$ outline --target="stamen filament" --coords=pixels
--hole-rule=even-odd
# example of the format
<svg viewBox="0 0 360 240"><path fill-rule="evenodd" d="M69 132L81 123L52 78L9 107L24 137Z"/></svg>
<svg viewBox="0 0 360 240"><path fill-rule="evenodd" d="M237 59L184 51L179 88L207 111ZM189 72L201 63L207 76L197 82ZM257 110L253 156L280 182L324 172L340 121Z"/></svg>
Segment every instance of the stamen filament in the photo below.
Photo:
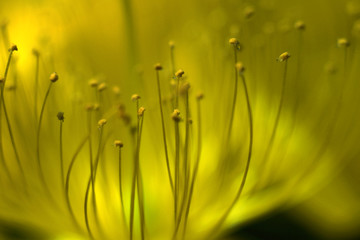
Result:
<svg viewBox="0 0 360 240"><path fill-rule="evenodd" d="M142 131L143 127L144 115L142 115L141 118L140 130L139 135L138 145L137 162L137 186L139 207L140 211L140 219L141 235L141 239L144 240L145 238L145 220L144 201L144 196L142 180L142 176L140 166L140 150Z"/></svg>
<svg viewBox="0 0 360 240"><path fill-rule="evenodd" d="M183 195L180 209L174 234L175 239L181 222L187 197L188 197L189 174L189 172L188 153L189 141L189 120L190 116L189 111L189 105L188 88L185 93L185 104L186 112L185 135L184 156L183 166L184 176L184 184Z"/></svg>
<svg viewBox="0 0 360 240"><path fill-rule="evenodd" d="M59 148L60 154L60 159L61 175L61 179L62 187L66 186L65 185L64 172L64 168L63 151L63 136L62 138L63 132L63 120L60 120L60 134L59 138L60 144L60 150Z"/></svg>
<svg viewBox="0 0 360 240"><path fill-rule="evenodd" d="M140 217L141 237L143 240L145 237L145 220L143 202L143 194L141 174L139 161L140 155L140 147L143 124L144 114L145 109L143 107L139 108L139 101L140 97L136 96L134 99L136 101L137 117L137 125L136 132L137 136L136 141L136 149L134 159L134 165L132 183L131 193L130 214L130 240L134 239L133 238L134 215L135 205L135 189L138 193L138 201L140 213Z"/></svg>
<svg viewBox="0 0 360 240"><path fill-rule="evenodd" d="M42 106L39 119L37 130L36 145L36 151L37 161L39 169L39 173L41 181L42 182L43 186L48 193L50 193L50 191L45 180L45 179L44 175L40 158L40 132L43 115L45 107L53 82L50 82L49 86L45 95L45 97Z"/></svg>
<svg viewBox="0 0 360 240"><path fill-rule="evenodd" d="M237 70L235 65L237 62L237 52L238 50L236 45L234 43L234 66L235 76L234 89L232 106L231 110L229 126L228 131L227 137L226 139L227 143L230 142L231 135L233 122L235 111L236 104L237 98L238 79L238 75Z"/></svg>
<svg viewBox="0 0 360 240"><path fill-rule="evenodd" d="M286 81L287 69L288 61L287 59L283 61L285 61L284 70L283 76L281 93L279 105L275 121L274 125L269 142L267 146L263 160L265 165L270 161L267 161L270 155L271 151L273 147L274 141L277 133L277 129L278 127L284 101L286 86ZM268 168L265 166L263 166L263 169L265 170Z"/></svg>
<svg viewBox="0 0 360 240"><path fill-rule="evenodd" d="M197 152L195 164L194 169L192 175L189 193L189 196L188 201L186 206L184 224L183 239L184 239L186 232L188 217L190 210L193 192L196 179L198 171L201 156L202 142L202 136L201 117L201 106L200 101L202 97L202 95L198 97L197 106L198 126L198 135Z"/></svg>
<svg viewBox="0 0 360 240"><path fill-rule="evenodd" d="M34 94L34 114L36 124L37 122L37 116L38 112L37 108L38 98L38 91L39 75L40 59L39 52L38 52L35 50L33 50L34 55L36 59L35 76Z"/></svg>
<svg viewBox="0 0 360 240"><path fill-rule="evenodd" d="M157 81L158 93L160 110L162 127L163 136L164 148L166 160L167 170L172 192L174 193L174 189L172 177L170 167L167 144L166 137L165 125L163 113L162 99L161 94L160 81L159 72L160 71L156 70Z"/></svg>
<svg viewBox="0 0 360 240"><path fill-rule="evenodd" d="M65 192L66 200L68 208L69 211L73 221L76 225L78 229L81 229L79 224L78 221L77 221L72 208L71 205L69 191L70 177L72 170L73 166L78 155L84 146L87 141L89 137L90 136L86 136L77 149L74 154L71 161L67 172L65 184Z"/></svg>
<svg viewBox="0 0 360 240"><path fill-rule="evenodd" d="M12 57L13 51L17 49L16 45L15 45L11 47L6 66L3 81L2 79L1 94L1 98L0 100L3 107L4 112L7 125L12 145L15 155L17 163L21 173L24 186L26 186L26 182L25 175L23 168L17 149L12 131L12 130L8 114L6 108L6 106L4 96L4 91L5 85L7 78L8 72L9 70ZM5 161L5 159L3 153L2 140L1 127L0 130L0 141L1 153L3 158L4 165L7 168ZM0 121L0 126L1 124L1 120ZM0 119L1 119L1 115L0 115ZM1 110L0 113L1 114Z"/></svg>
<svg viewBox="0 0 360 240"><path fill-rule="evenodd" d="M125 207L124 204L123 191L122 174L122 152L121 154L122 142L121 145L117 147L119 147L119 159L118 157L119 163L119 187L120 199L122 214L125 225L126 225Z"/></svg>
<svg viewBox="0 0 360 240"><path fill-rule="evenodd" d="M177 121L175 121L175 199L174 203L175 215L175 223L177 222L178 214L178 210L179 192L179 181L180 175L179 171L180 165L180 141L179 126L179 122Z"/></svg>
<svg viewBox="0 0 360 240"><path fill-rule="evenodd" d="M87 186L85 196L84 206L84 210L85 222L86 226L90 239L94 239L94 237L91 230L89 222L88 213L88 209L87 211L88 205L88 201L90 188L92 181L92 176L90 175Z"/></svg>
<svg viewBox="0 0 360 240"><path fill-rule="evenodd" d="M97 205L96 201L95 184L97 170L100 158L101 146L102 144L103 126L106 122L106 121L107 120L103 119L99 121L99 138L97 154L96 153L95 161L92 174L90 174L90 177L88 181L88 186L86 191L84 207L86 224L90 237L94 238L93 237L90 227L88 219L87 205L88 203L88 197L90 189L90 183L92 188L93 206L93 210L95 221L100 232L102 235L102 232L97 214Z"/></svg>
<svg viewBox="0 0 360 240"><path fill-rule="evenodd" d="M248 114L249 120L249 145L248 156L243 176L238 190L234 199L222 217L215 226L211 232L209 236L213 236L218 230L225 221L228 216L233 208L240 198L241 195L245 185L251 160L252 155L253 141L253 123L252 110L248 91L244 75L241 72L240 74L243 84L247 105Z"/></svg>
<svg viewBox="0 0 360 240"><path fill-rule="evenodd" d="M175 64L174 49L175 47L174 42L170 41L169 43L170 49L170 60L171 62L172 76L176 75L175 74Z"/></svg>

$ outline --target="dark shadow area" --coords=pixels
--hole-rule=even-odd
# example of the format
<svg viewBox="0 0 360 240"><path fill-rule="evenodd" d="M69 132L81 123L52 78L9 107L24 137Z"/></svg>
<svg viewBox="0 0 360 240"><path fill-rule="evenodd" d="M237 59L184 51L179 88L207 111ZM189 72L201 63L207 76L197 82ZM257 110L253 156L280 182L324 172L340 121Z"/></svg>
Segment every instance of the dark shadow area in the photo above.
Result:
<svg viewBox="0 0 360 240"><path fill-rule="evenodd" d="M9 240L45 240L49 238L42 233L35 229L28 226L23 225L16 223L11 223L6 221L0 220L0 239Z"/></svg>
<svg viewBox="0 0 360 240"><path fill-rule="evenodd" d="M316 235L294 220L286 213L279 213L266 217L260 219L242 227L234 230L224 238L230 240L296 240L330 240L317 235ZM333 240L359 240L360 236L352 238L330 239Z"/></svg>

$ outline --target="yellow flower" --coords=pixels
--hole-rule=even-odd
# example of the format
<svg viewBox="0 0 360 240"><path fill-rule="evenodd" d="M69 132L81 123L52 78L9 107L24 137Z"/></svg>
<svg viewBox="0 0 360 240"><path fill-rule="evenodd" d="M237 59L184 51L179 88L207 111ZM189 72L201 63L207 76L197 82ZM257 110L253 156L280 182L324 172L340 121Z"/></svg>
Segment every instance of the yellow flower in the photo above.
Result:
<svg viewBox="0 0 360 240"><path fill-rule="evenodd" d="M335 19L318 20L316 16L330 14L328 9L309 9L310 3L299 4L308 11L292 13L289 5L274 5L261 1L253 6L217 1L213 7L188 0L172 2L112 1L59 1L28 3L20 1L0 4L1 11L8 20L2 24L2 40L7 47L1 50L0 65L5 72L1 82L0 139L0 219L4 219L4 225L34 235L30 228L47 238L110 239L210 239L224 236L227 230L261 216L275 209L290 207L309 198L334 176L342 158L354 149L359 130L350 128L358 116L352 103L357 101L355 61L351 57L354 50L347 39L342 38L342 24ZM337 73L328 75L321 70L328 60L336 60Z"/></svg>

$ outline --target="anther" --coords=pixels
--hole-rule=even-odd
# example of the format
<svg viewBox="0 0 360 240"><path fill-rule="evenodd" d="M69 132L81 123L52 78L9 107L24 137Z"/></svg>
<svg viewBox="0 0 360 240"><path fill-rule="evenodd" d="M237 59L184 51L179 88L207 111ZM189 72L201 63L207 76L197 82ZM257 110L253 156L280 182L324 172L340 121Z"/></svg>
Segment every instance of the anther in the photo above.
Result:
<svg viewBox="0 0 360 240"><path fill-rule="evenodd" d="M245 70L245 68L242 62L238 62L238 64L237 62L235 66L237 70L241 75Z"/></svg>
<svg viewBox="0 0 360 240"><path fill-rule="evenodd" d="M324 67L325 72L330 75L336 74L337 70L338 70L336 65L332 62L328 62Z"/></svg>
<svg viewBox="0 0 360 240"><path fill-rule="evenodd" d="M88 111L92 111L94 109L94 105L92 104L87 104L85 107L86 110Z"/></svg>
<svg viewBox="0 0 360 240"><path fill-rule="evenodd" d="M296 21L294 24L294 28L298 30L305 30L306 28L306 26L304 22L300 20Z"/></svg>
<svg viewBox="0 0 360 240"><path fill-rule="evenodd" d="M287 52L285 52L281 54L278 59L279 62L283 62L289 59L290 58L290 54Z"/></svg>
<svg viewBox="0 0 360 240"><path fill-rule="evenodd" d="M145 112L145 108L144 107L140 107L138 110L138 116L141 116L139 117L143 116L144 112Z"/></svg>
<svg viewBox="0 0 360 240"><path fill-rule="evenodd" d="M249 6L245 8L243 12L244 13L244 17L247 19L249 19L254 15L255 11L254 7L250 6Z"/></svg>
<svg viewBox="0 0 360 240"><path fill-rule="evenodd" d="M114 86L112 89L113 93L117 96L121 95L120 94L120 88L118 86Z"/></svg>
<svg viewBox="0 0 360 240"><path fill-rule="evenodd" d="M357 35L358 37L360 33L360 18L358 21L357 19L354 23L353 28L353 33Z"/></svg>
<svg viewBox="0 0 360 240"><path fill-rule="evenodd" d="M187 93L190 88L190 83L189 82L185 82L184 85L183 83L180 89L180 94L184 94Z"/></svg>
<svg viewBox="0 0 360 240"><path fill-rule="evenodd" d="M123 142L119 140L115 140L114 143L115 147L117 147L122 148L123 146Z"/></svg>
<svg viewBox="0 0 360 240"><path fill-rule="evenodd" d="M100 104L99 103L95 103L94 106L93 110L94 109L96 111L98 111L100 108Z"/></svg>
<svg viewBox="0 0 360 240"><path fill-rule="evenodd" d="M339 40L338 38L337 45L338 47L342 48L349 47L350 45L350 41L349 43L348 39L344 38L340 38Z"/></svg>
<svg viewBox="0 0 360 240"><path fill-rule="evenodd" d="M63 121L64 121L64 112L58 112L57 116L58 120Z"/></svg>
<svg viewBox="0 0 360 240"><path fill-rule="evenodd" d="M49 78L51 82L56 82L59 78L57 73L55 72L53 72L50 76L50 78Z"/></svg>
<svg viewBox="0 0 360 240"><path fill-rule="evenodd" d="M9 52L10 51L18 51L18 49L17 45L13 44L10 46Z"/></svg>
<svg viewBox="0 0 360 240"><path fill-rule="evenodd" d="M131 97L131 99L133 102L139 100L141 97L137 94L133 94Z"/></svg>
<svg viewBox="0 0 360 240"><path fill-rule="evenodd" d="M106 119L102 119L98 121L98 126L100 127L104 126L107 122L107 120Z"/></svg>
<svg viewBox="0 0 360 240"><path fill-rule="evenodd" d="M89 80L89 85L92 87L97 87L98 85L99 84L97 79L93 79Z"/></svg>
<svg viewBox="0 0 360 240"><path fill-rule="evenodd" d="M177 78L181 78L185 72L181 69L179 69L175 74L175 75Z"/></svg>
<svg viewBox="0 0 360 240"><path fill-rule="evenodd" d="M173 114L172 112L171 118L176 122L177 122L181 121L180 112L178 109L174 109Z"/></svg>
<svg viewBox="0 0 360 240"><path fill-rule="evenodd" d="M158 71L163 69L160 63L156 63L154 66L155 70L157 70Z"/></svg>
<svg viewBox="0 0 360 240"><path fill-rule="evenodd" d="M107 87L106 83L101 83L100 85L99 83L98 90L100 92L106 89Z"/></svg>
<svg viewBox="0 0 360 240"><path fill-rule="evenodd" d="M201 92L200 92L196 95L196 99L199 100L203 99L204 98L204 94Z"/></svg>
<svg viewBox="0 0 360 240"><path fill-rule="evenodd" d="M40 55L40 52L36 49L32 49L32 54L37 57L41 56Z"/></svg>
<svg viewBox="0 0 360 240"><path fill-rule="evenodd" d="M235 38L230 38L229 41L230 44L235 45L239 44L239 41Z"/></svg>

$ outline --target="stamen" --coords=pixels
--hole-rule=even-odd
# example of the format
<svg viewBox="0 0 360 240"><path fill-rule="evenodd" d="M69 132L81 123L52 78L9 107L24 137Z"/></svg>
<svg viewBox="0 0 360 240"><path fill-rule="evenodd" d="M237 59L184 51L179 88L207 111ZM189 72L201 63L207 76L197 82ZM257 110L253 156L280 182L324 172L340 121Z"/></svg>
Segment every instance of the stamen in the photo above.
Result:
<svg viewBox="0 0 360 240"><path fill-rule="evenodd" d="M145 220L144 201L144 194L142 180L142 175L140 165L140 149L142 133L143 128L144 114L145 109L142 106L139 110L139 114L138 114L141 119L139 134L138 140L137 165L137 185L138 197L138 201L140 212L140 219L141 235L141 239L144 240L145 238Z"/></svg>
<svg viewBox="0 0 360 240"><path fill-rule="evenodd" d="M236 69L237 58L237 54L239 42L236 38L231 38L229 41L230 44L233 45L234 49L234 63L235 75L234 90L232 106L231 110L230 119L227 136L226 139L227 143L230 141L232 129L233 122L235 111L236 104L237 98L238 79L237 68Z"/></svg>
<svg viewBox="0 0 360 240"><path fill-rule="evenodd" d="M282 108L284 103L285 92L286 88L286 81L287 71L288 59L290 58L290 54L287 52L285 52L279 56L278 61L281 62L285 62L283 75L281 93L279 105L273 128L269 142L267 146L263 160L264 165L263 163L262 171L264 171L268 168L265 166L271 162L266 160L268 160L270 155L273 148L274 141L277 133L277 129L279 124L280 118L282 112ZM259 181L257 185L261 182ZM254 187L257 188L257 187L258 186Z"/></svg>
<svg viewBox="0 0 360 240"><path fill-rule="evenodd" d="M66 186L65 185L64 174L64 169L63 152L63 145L62 134L62 130L64 119L64 114L63 112L59 112L57 115L57 117L60 123L60 141L59 139L60 145L60 161L61 175L61 179L62 187Z"/></svg>
<svg viewBox="0 0 360 240"><path fill-rule="evenodd" d="M175 74L175 64L174 51L175 45L174 41L169 41L170 53L170 59L171 63L172 75L173 77Z"/></svg>
<svg viewBox="0 0 360 240"><path fill-rule="evenodd" d="M85 215L85 220L88 232L90 237L93 238L93 235L91 231L88 219L87 207L90 188L90 183L92 187L93 206L93 210L95 221L97 225L98 229L103 236L102 229L101 229L98 217L97 210L96 196L95 187L95 183L98 166L100 158L101 146L102 145L103 127L107 122L107 120L106 119L102 119L98 121L99 133L99 139L97 153L95 158L95 162L93 167L93 171L90 175L88 182L88 184L85 197L84 209Z"/></svg>
<svg viewBox="0 0 360 240"><path fill-rule="evenodd" d="M171 116L174 121L175 127L175 198L174 205L175 229L178 217L178 209L179 191L179 182L180 178L179 174L180 160L180 140L179 127L179 123L181 119L180 115L180 111L177 109L175 109L172 114L172 116Z"/></svg>
<svg viewBox="0 0 360 240"><path fill-rule="evenodd" d="M203 93L198 93L196 97L197 101L197 106L198 126L198 135L197 152L195 164L194 169L192 174L188 201L186 206L184 224L183 239L185 238L187 225L188 217L190 210L193 192L196 179L198 171L201 155L202 143L202 137L201 112L201 105L200 103L204 96Z"/></svg>
<svg viewBox="0 0 360 240"><path fill-rule="evenodd" d="M10 48L9 50L9 54L8 59L5 70L4 77L1 82L2 83L1 88L1 97L0 101L1 101L0 105L4 106L3 107L4 112L10 137L10 138L15 155L17 163L21 173L24 186L24 188L27 184L26 183L25 174L23 168L17 149L10 122L6 107L4 95L4 90L9 70L13 52L18 50L17 46L13 44ZM1 153L4 165L7 169L3 152L2 141L2 136L1 127L0 130L0 143ZM0 110L0 126L1 124L1 108ZM10 179L10 175L10 171L9 174Z"/></svg>
<svg viewBox="0 0 360 240"><path fill-rule="evenodd" d="M213 236L218 230L225 221L228 216L233 208L240 198L241 195L244 188L247 177L248 172L250 165L252 155L253 141L253 124L252 109L251 107L249 94L247 86L244 75L243 76L244 69L243 67L241 72L239 69L239 74L242 80L243 85L247 104L248 115L249 121L249 145L248 156L243 176L238 190L234 199L222 217L215 226L211 232L209 236ZM242 66L242 63L239 64Z"/></svg>
<svg viewBox="0 0 360 240"><path fill-rule="evenodd" d="M121 149L123 148L123 144L122 141L118 140L115 140L114 143L115 147L118 147L119 151L119 159L118 157L119 163L119 185L120 201L122 212L123 219L126 226L125 206L124 205L123 192L122 175L122 158Z"/></svg>
<svg viewBox="0 0 360 240"><path fill-rule="evenodd" d="M247 20L251 18L252 18L255 13L255 10L253 6L248 6L244 9L243 13L246 20L247 18Z"/></svg>
<svg viewBox="0 0 360 240"><path fill-rule="evenodd" d="M97 79L94 78L90 80L89 81L88 83L90 87L94 89L94 94L95 100L98 104L99 102L99 98L98 89L97 91L99 84L99 83Z"/></svg>
<svg viewBox="0 0 360 240"><path fill-rule="evenodd" d="M35 73L35 77L34 94L34 113L35 121L37 124L37 119L38 113L37 113L38 93L39 76L40 58L40 54L38 50L34 49L33 50L32 52L36 59Z"/></svg>
<svg viewBox="0 0 360 240"><path fill-rule="evenodd" d="M304 22L300 20L296 21L294 25L295 29L300 30L302 31L306 29L306 26Z"/></svg>
<svg viewBox="0 0 360 240"><path fill-rule="evenodd" d="M137 132L136 149L134 158L134 168L133 173L131 193L130 214L130 240L134 239L133 238L134 213L135 207L135 188L137 188L138 196L138 201L140 213L140 217L141 237L143 240L145 237L145 221L143 199L143 194L141 174L139 158L140 158L140 147L142 131L143 123L145 108L143 107L139 107L139 103L140 95L135 94L130 98L134 101L136 101L137 115L137 123L136 134Z"/></svg>
<svg viewBox="0 0 360 240"><path fill-rule="evenodd" d="M89 104L85 106L86 111L87 109L88 130L89 153L90 173L90 181L88 181L88 183L85 195L84 210L85 222L88 233L91 239L94 239L93 235L90 228L88 217L88 211L87 209L88 199L91 183L93 183L94 175L94 169L93 171L94 166L93 162L92 145L92 115L91 113L94 108L94 105L90 104Z"/></svg>
<svg viewBox="0 0 360 240"><path fill-rule="evenodd" d="M45 108L46 103L53 83L57 81L59 77L58 76L55 72L51 74L49 79L50 81L50 83L43 102L40 114L39 121L37 129L37 135L36 140L37 138L37 145L36 143L37 149L37 159L39 170L40 178L42 182L43 186L51 198L51 196L50 191L44 177L42 166L40 158L40 132L43 115Z"/></svg>
<svg viewBox="0 0 360 240"><path fill-rule="evenodd" d="M179 100L178 101L179 97L179 90L180 80L182 77L184 73L185 72L181 69L179 69L175 74L176 80L177 78L176 87L175 103L174 107L175 105L175 109L178 108L179 102L178 104Z"/></svg>
<svg viewBox="0 0 360 240"><path fill-rule="evenodd" d="M225 141L223 142L224 146L228 146L230 142L235 112L237 99L238 85L238 76L237 61L237 53L239 50L240 43L239 42L236 38L230 38L229 43L233 46L234 52L234 75L235 73L234 82L234 86L232 102L230 115L228 128L225 137ZM226 173L230 167L230 162L225 159L226 160L222 162L220 168L220 172L219 174L221 177L221 181L220 186L222 186L223 185L225 181Z"/></svg>
<svg viewBox="0 0 360 240"><path fill-rule="evenodd" d="M185 206L186 201L188 196L189 178L189 162L188 162L189 134L190 115L189 108L189 95L188 97L190 85L189 83L185 83L183 87L183 91L185 95L185 102L186 116L185 131L185 135L184 156L183 166L184 176L184 182L183 196L181 205L179 213L179 217L177 220L177 224L175 230L174 237L176 237L182 218Z"/></svg>
<svg viewBox="0 0 360 240"><path fill-rule="evenodd" d="M340 38L339 40L338 38L337 45L338 47L344 49L344 65L343 70L344 82L347 78L347 51L350 46L350 41L349 43L348 39L344 38Z"/></svg>
<svg viewBox="0 0 360 240"><path fill-rule="evenodd" d="M172 192L173 192L174 195L174 189L172 177L171 173L169 160L168 153L167 143L166 136L165 125L163 113L162 98L161 93L160 82L159 71L162 70L162 66L159 63L155 65L155 66L157 81L158 94L159 100L160 113L161 117L162 128L164 147L165 155L167 168L169 180Z"/></svg>

